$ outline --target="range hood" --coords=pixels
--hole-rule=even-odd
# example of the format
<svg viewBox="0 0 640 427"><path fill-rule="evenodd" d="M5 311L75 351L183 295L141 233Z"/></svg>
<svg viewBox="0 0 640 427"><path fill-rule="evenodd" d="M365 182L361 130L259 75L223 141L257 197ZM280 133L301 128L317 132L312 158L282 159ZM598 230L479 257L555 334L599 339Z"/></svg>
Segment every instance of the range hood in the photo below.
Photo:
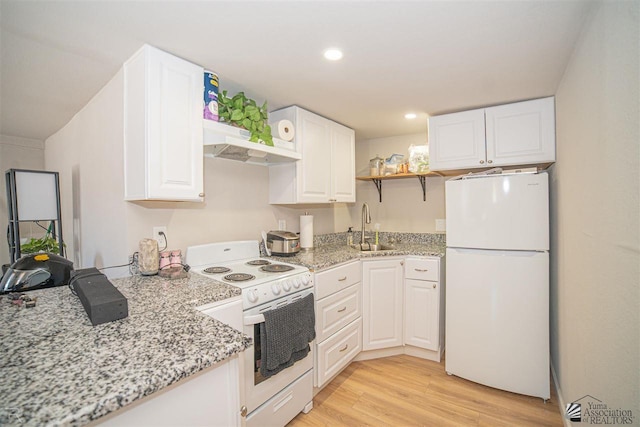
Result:
<svg viewBox="0 0 640 427"><path fill-rule="evenodd" d="M239 161L251 164L268 166L270 165L294 162L302 158L301 154L296 152L293 143L280 140L274 138L274 147L248 141L250 135L249 131L209 120L203 120L203 125L204 155L207 157L215 157Z"/></svg>

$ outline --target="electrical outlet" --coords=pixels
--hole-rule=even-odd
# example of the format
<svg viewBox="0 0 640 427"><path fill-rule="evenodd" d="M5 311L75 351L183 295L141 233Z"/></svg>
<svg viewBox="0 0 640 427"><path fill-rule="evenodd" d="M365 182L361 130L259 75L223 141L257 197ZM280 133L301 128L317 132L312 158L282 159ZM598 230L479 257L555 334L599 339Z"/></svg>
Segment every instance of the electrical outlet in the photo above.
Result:
<svg viewBox="0 0 640 427"><path fill-rule="evenodd" d="M286 230L286 220L280 219L282 220L278 220L278 230Z"/></svg>
<svg viewBox="0 0 640 427"><path fill-rule="evenodd" d="M167 227L165 226L157 226L153 227L153 239L154 239L158 242L159 250L166 249L167 245L166 235L167 233ZM160 234L160 233L164 233L165 234Z"/></svg>
<svg viewBox="0 0 640 427"><path fill-rule="evenodd" d="M435 222L435 231L446 231L446 220L444 219L436 219Z"/></svg>

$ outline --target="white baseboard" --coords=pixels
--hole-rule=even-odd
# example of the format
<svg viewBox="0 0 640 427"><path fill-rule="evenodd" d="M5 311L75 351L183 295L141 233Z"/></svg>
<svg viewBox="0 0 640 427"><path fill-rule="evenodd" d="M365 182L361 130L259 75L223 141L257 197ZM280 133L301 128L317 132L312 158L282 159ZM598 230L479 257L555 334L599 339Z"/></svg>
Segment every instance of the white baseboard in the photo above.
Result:
<svg viewBox="0 0 640 427"><path fill-rule="evenodd" d="M559 383L554 366L551 363L551 369L554 386L556 390L556 393L558 397L558 401L561 417L562 415L563 425L566 427L572 427L572 425L565 415L566 403L562 394Z"/></svg>

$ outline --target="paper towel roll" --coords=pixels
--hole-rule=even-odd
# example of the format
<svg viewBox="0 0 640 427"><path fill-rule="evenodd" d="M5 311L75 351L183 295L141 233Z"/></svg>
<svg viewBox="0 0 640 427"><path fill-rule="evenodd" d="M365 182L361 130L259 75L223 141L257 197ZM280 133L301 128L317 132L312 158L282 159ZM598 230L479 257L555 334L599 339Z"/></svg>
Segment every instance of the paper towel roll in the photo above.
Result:
<svg viewBox="0 0 640 427"><path fill-rule="evenodd" d="M306 249L313 248L313 215L300 215L300 244L302 249Z"/></svg>
<svg viewBox="0 0 640 427"><path fill-rule="evenodd" d="M281 120L272 124L271 123L272 132L272 136L283 140L289 142L293 140L295 133L293 125L291 121L287 120Z"/></svg>

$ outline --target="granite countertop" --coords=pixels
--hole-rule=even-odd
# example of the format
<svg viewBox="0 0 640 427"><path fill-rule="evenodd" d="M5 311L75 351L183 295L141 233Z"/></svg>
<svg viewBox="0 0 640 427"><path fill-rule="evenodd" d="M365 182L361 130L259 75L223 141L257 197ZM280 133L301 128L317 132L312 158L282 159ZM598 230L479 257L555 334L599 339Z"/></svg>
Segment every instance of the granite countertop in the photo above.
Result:
<svg viewBox="0 0 640 427"><path fill-rule="evenodd" d="M35 308L19 307L10 303L5 294L0 301L0 352L2 356L0 390L0 425L83 425L230 357L251 345L251 339L240 332L199 312L195 307L240 295L240 289L192 273L189 278L169 281L156 276L113 279L112 283L128 298L129 317L93 327L78 298L66 286L32 291L25 294L38 300Z"/></svg>
<svg viewBox="0 0 640 427"><path fill-rule="evenodd" d="M371 252L367 251L361 251L355 247L351 247L346 244L346 236L341 235L336 239L326 241L314 242L314 248L308 251L302 251L294 256L285 257L275 256L270 257L280 261L302 265L313 271L318 271L353 260L395 256L429 256L444 257L446 249L444 235L428 234L424 235L393 233L390 240L385 232L385 240L379 240L383 244L391 246L395 249ZM354 243L359 243L359 240L354 240ZM359 232L354 237L359 237ZM342 242L336 240L344 239Z"/></svg>

